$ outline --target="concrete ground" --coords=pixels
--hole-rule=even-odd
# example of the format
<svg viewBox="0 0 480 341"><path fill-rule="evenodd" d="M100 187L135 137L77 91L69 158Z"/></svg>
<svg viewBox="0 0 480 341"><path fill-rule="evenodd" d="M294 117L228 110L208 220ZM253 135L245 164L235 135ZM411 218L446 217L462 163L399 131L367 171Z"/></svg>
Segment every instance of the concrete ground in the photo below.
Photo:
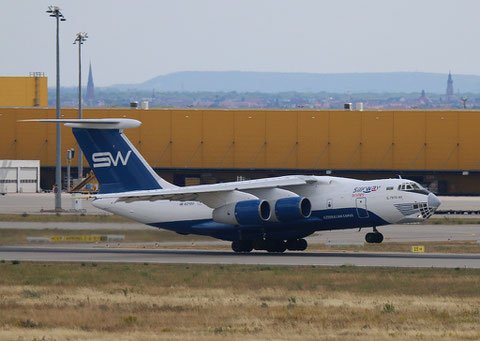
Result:
<svg viewBox="0 0 480 341"><path fill-rule="evenodd" d="M7 193L7 194L0 196L0 214L21 214L26 213L30 214L45 213L56 213L53 212L55 205L55 195L52 193ZM65 213L75 213L96 214L110 214L91 205L91 200L83 199L81 205L82 211L73 211L74 206L71 194L62 193L62 207L65 211Z"/></svg>

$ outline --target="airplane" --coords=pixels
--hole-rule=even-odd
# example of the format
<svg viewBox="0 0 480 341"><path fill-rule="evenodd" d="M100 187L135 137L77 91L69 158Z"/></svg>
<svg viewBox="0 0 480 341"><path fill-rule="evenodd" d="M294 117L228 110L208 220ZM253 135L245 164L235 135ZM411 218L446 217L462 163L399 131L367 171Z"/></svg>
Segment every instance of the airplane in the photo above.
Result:
<svg viewBox="0 0 480 341"><path fill-rule="evenodd" d="M63 123L72 128L75 137L100 185L99 193L93 196L92 206L155 227L172 231L184 235L192 234L209 236L231 242L232 251L246 253L255 250L279 253L286 251L304 251L308 245L305 238L317 231L370 228L374 230L365 235L366 243L382 243L383 236L376 227L392 224L415 223L424 221L430 217L441 204L440 199L416 182L404 179L384 179L365 181L331 176L293 175L234 182L178 187L162 179L149 165L124 134L123 129L139 127L142 123L134 119L41 119L24 121Z"/></svg>

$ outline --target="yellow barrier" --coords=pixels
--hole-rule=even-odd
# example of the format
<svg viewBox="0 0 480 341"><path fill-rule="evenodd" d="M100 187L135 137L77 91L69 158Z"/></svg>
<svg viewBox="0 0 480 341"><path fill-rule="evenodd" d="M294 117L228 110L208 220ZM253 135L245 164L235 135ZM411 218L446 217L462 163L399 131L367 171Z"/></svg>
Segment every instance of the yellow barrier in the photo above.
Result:
<svg viewBox="0 0 480 341"><path fill-rule="evenodd" d="M424 246L412 246L412 252L418 253L422 253L425 252Z"/></svg>
<svg viewBox="0 0 480 341"><path fill-rule="evenodd" d="M55 236L51 236L49 237L51 242L62 242L66 241L71 242L94 242L107 241L107 236L93 235L77 235L65 236L57 235Z"/></svg>

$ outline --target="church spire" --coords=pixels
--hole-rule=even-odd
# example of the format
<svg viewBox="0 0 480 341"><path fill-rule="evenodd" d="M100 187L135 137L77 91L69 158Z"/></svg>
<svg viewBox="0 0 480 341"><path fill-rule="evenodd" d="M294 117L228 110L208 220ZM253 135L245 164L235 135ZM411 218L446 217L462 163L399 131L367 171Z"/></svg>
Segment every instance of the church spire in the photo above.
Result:
<svg viewBox="0 0 480 341"><path fill-rule="evenodd" d="M85 100L87 104L87 105L91 106L95 105L94 83L93 81L92 68L92 67L91 63L90 61L88 80L87 87L87 91Z"/></svg>
<svg viewBox="0 0 480 341"><path fill-rule="evenodd" d="M451 100L454 94L453 83L453 81L452 76L450 70L449 73L447 83L446 94L447 100Z"/></svg>

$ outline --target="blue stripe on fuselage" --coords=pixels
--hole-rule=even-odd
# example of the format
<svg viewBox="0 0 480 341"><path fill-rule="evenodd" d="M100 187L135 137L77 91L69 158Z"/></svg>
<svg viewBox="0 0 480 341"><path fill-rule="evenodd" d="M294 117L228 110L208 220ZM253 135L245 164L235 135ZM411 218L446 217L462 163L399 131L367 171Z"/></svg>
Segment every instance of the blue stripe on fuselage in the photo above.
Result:
<svg viewBox="0 0 480 341"><path fill-rule="evenodd" d="M239 238L240 233L243 239L252 238L261 238L266 234L277 235L279 239L300 238L307 236L316 231L324 230L347 229L387 225L389 223L370 211L359 209L364 212L357 212L357 208L345 208L343 209L337 209L313 211L309 218L287 223L277 222L267 222L260 225L247 225L241 226L218 223L211 219L191 220L168 222L154 223L148 224L152 226L169 230L184 234L194 234L211 236L217 238L227 240L235 240ZM359 218L359 216L368 216L365 218Z"/></svg>

